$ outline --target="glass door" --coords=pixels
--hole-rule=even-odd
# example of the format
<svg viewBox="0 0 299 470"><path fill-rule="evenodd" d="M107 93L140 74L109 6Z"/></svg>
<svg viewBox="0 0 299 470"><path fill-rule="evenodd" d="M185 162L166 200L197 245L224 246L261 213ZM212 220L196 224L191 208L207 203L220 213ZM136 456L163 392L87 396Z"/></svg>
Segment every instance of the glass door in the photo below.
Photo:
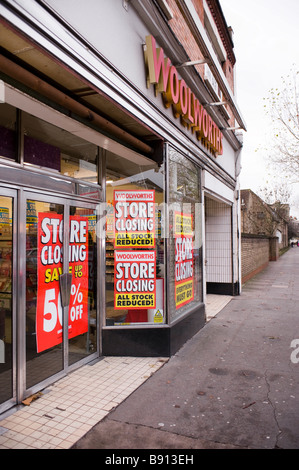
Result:
<svg viewBox="0 0 299 470"><path fill-rule="evenodd" d="M68 200L47 197L43 198L28 194L26 200L26 293L25 297L26 311L26 393L33 391L36 386L46 382L56 374L65 375L71 366L85 360L98 351L97 290L97 250L96 227L96 206L85 203L78 204Z"/></svg>
<svg viewBox="0 0 299 470"><path fill-rule="evenodd" d="M63 354L63 314L61 302L59 278L63 271L63 235L64 205L60 203L48 202L27 198L26 203L26 295L25 301L26 323L26 388L28 389L64 369Z"/></svg>
<svg viewBox="0 0 299 470"><path fill-rule="evenodd" d="M16 402L16 371L15 366L16 362L15 355L15 302L14 298L15 278L15 264L16 260L15 243L15 221L16 217L15 210L15 195L14 191L4 190L0 190L0 413Z"/></svg>
<svg viewBox="0 0 299 470"><path fill-rule="evenodd" d="M68 321L68 363L69 367L93 353L97 353L97 340L98 336L97 319L97 301L98 297L97 292L97 244L96 229L97 217L95 208L87 207L83 207L79 205L71 205L69 209L69 245L68 260L69 272L72 277L71 282L70 297L67 315Z"/></svg>

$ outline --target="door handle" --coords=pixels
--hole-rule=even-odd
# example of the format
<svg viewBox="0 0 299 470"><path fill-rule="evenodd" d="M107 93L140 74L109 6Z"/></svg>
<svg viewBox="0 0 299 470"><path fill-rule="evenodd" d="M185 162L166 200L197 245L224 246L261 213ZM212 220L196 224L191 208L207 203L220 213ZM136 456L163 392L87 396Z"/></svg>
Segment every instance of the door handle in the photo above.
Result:
<svg viewBox="0 0 299 470"><path fill-rule="evenodd" d="M72 274L68 273L67 273L60 275L59 282L60 280L60 287L61 301L62 307L65 307L69 305L70 301L71 290L72 280Z"/></svg>

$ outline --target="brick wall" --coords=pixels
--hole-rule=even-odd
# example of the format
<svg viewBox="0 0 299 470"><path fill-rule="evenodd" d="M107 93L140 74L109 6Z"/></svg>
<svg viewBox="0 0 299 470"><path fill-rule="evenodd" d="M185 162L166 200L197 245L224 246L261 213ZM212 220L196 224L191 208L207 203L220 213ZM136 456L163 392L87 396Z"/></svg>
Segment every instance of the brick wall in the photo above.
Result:
<svg viewBox="0 0 299 470"><path fill-rule="evenodd" d="M192 60L197 60L205 58L200 50L198 45L183 16L178 4L177 4L176 0L168 0L169 6L173 14L173 18L169 22L169 24L179 41L183 46L191 61ZM202 23L204 23L204 17L203 4L202 0L196 2L196 9L198 13ZM195 67L202 79L204 79L204 65L196 65Z"/></svg>
<svg viewBox="0 0 299 470"><path fill-rule="evenodd" d="M242 284L261 271L268 265L269 261L270 245L270 241L269 237L256 236L252 235L246 235L242 234L241 250Z"/></svg>
<svg viewBox="0 0 299 470"><path fill-rule="evenodd" d="M166 0L173 14L173 18L169 21L169 25L179 41L183 46L191 61L196 60L203 59L204 57L194 36L188 25L180 7L180 3L175 0ZM226 61L221 64L224 73L233 92L234 92L234 66L227 56ZM202 24L204 25L204 9L203 0L191 0ZM204 81L204 65L195 65L195 69ZM228 123L233 126L235 122L233 114L228 104L226 108L231 117ZM227 97L223 95L223 101L227 101Z"/></svg>

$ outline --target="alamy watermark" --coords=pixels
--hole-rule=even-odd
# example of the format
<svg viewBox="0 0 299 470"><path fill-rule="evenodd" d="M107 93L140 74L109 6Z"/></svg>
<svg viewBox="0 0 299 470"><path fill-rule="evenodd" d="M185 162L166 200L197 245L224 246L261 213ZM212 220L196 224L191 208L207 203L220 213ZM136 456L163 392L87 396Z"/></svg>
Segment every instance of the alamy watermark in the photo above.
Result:
<svg viewBox="0 0 299 470"><path fill-rule="evenodd" d="M5 345L3 340L0 340L0 363L5 363Z"/></svg>
<svg viewBox="0 0 299 470"><path fill-rule="evenodd" d="M292 363L295 364L299 363L299 339L293 339L291 342L290 347L295 349L291 352L290 358Z"/></svg>

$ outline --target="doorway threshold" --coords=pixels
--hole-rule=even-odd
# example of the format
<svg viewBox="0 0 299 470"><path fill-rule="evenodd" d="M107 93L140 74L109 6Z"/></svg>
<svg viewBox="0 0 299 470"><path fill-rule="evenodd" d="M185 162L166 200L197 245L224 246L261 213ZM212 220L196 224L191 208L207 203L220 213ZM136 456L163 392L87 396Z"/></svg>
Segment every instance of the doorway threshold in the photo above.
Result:
<svg viewBox="0 0 299 470"><path fill-rule="evenodd" d="M230 302L233 297L231 296L223 295L211 294L207 294L206 297L206 301L205 305L206 309L206 322L210 321L213 318Z"/></svg>

